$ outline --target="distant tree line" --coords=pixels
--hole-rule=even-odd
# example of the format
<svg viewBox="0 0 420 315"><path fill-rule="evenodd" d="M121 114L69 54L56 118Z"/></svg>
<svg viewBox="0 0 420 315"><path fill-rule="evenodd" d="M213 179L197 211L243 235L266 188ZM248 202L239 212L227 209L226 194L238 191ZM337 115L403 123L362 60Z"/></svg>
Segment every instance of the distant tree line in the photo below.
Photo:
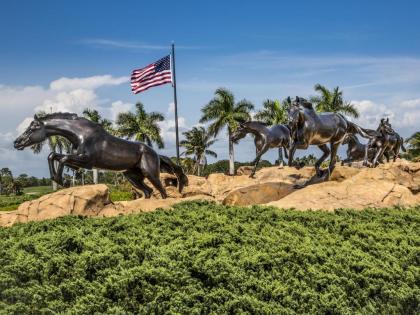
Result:
<svg viewBox="0 0 420 315"><path fill-rule="evenodd" d="M26 187L43 186L47 186L51 184L51 180L48 178L38 178L34 176L30 176L24 173L16 177L13 176L12 172L9 168L5 167L0 169L0 195L8 195L13 194L17 195L22 194L22 189Z"/></svg>

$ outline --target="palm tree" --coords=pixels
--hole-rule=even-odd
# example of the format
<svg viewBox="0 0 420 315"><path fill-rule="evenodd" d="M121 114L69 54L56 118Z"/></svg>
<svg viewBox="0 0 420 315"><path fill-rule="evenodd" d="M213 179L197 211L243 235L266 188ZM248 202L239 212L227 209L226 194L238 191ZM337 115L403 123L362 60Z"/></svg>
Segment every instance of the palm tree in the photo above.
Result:
<svg viewBox="0 0 420 315"><path fill-rule="evenodd" d="M409 144L407 155L409 156L409 158L416 160L420 158L420 131L416 132L407 139L406 140L405 142Z"/></svg>
<svg viewBox="0 0 420 315"><path fill-rule="evenodd" d="M250 102L245 99L237 103L235 103L234 95L228 90L224 88L218 88L215 92L215 97L206 105L202 109L203 116L200 120L201 123L208 122L212 122L209 127L209 133L215 137L216 137L222 128L226 126L228 131L229 153L229 174L234 176L234 151L233 147L232 134L236 129L240 123L250 119L250 112L254 107Z"/></svg>
<svg viewBox="0 0 420 315"><path fill-rule="evenodd" d="M105 130L111 134L115 133L114 132L111 121L102 117L97 110L87 108L83 110L83 114L85 118L102 126ZM95 168L94 167L92 171L93 175L93 180L94 184L98 184L98 177L99 179L98 169ZM73 174L73 183L75 180L75 171Z"/></svg>
<svg viewBox="0 0 420 315"><path fill-rule="evenodd" d="M163 115L157 112L153 112L149 113L146 112L142 103L138 102L136 105L136 109L135 113L129 112L120 113L117 118L116 123L118 126L118 134L129 139L134 139L134 140L143 142L152 147L152 143L156 143L159 149L164 148L164 143L162 138L160 134L160 128L158 123L164 120Z"/></svg>
<svg viewBox="0 0 420 315"><path fill-rule="evenodd" d="M58 154L63 154L63 152L70 153L72 148L70 141L65 138L61 136L51 136L45 141L31 146L32 151L36 154L39 154L46 143L48 143L51 152L60 153ZM52 179L52 183L53 189L54 191L58 189L57 183L53 180ZM46 115L46 113L42 111L41 111L37 113L38 118Z"/></svg>
<svg viewBox="0 0 420 315"><path fill-rule="evenodd" d="M84 117L89 120L99 124L110 134L114 134L115 132L112 125L112 121L102 117L97 110L93 110L88 108L85 108L83 112Z"/></svg>
<svg viewBox="0 0 420 315"><path fill-rule="evenodd" d="M207 132L203 127L193 127L191 130L183 133L186 139L181 141L179 144L187 149L181 154L190 155L194 155L195 164L195 168L198 176L200 176L200 165L202 164L207 165L207 160L206 155L209 155L213 157L217 158L217 154L213 151L208 149L211 145L213 145L216 139L211 140L212 135Z"/></svg>
<svg viewBox="0 0 420 315"><path fill-rule="evenodd" d="M272 100L268 99L263 102L263 109L258 112L255 116L255 120L256 119L265 123L271 126L274 125L287 123L287 107L290 105L287 98L281 104L279 100ZM279 165L282 166L284 162L283 159L283 152L281 146L278 150L279 160Z"/></svg>
<svg viewBox="0 0 420 315"><path fill-rule="evenodd" d="M343 100L343 91L340 91L338 86L331 91L324 86L320 84L316 84L314 88L317 93L318 91L321 95L311 97L310 101L315 104L317 112L333 112L345 114L351 116L355 118L359 118L359 112L355 106L349 102Z"/></svg>

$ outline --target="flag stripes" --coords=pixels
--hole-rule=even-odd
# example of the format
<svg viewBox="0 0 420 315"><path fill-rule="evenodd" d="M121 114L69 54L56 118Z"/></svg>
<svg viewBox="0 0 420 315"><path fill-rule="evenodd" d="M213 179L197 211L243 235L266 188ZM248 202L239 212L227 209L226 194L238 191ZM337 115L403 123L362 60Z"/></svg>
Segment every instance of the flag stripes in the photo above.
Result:
<svg viewBox="0 0 420 315"><path fill-rule="evenodd" d="M131 88L134 94L142 92L152 87L168 83L172 83L172 75L171 66L170 55L168 55L154 63L151 64L143 68L133 70L131 77Z"/></svg>

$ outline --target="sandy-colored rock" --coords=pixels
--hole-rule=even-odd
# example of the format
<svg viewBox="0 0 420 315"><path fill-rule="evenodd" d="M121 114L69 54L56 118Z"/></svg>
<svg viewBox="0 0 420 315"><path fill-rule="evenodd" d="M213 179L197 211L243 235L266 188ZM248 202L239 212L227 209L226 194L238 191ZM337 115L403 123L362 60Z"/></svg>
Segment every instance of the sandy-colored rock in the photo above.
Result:
<svg viewBox="0 0 420 315"><path fill-rule="evenodd" d="M189 186L185 187L182 193L178 192L176 176L168 174L162 174L162 181L167 191L169 198L162 200L160 195L155 189L151 199L141 199L111 203L107 186L103 185L96 185L76 187L62 190L22 204L17 211L0 212L0 226L9 226L15 223L49 219L67 215L106 216L114 216L133 213L152 211L158 208L169 208L176 203L189 200L203 199L219 202L230 205L241 205L268 204L283 208L332 210L338 208L346 208L361 209L368 207L414 206L420 203L420 162L416 163L401 160L397 162L382 164L376 168L358 168L338 165L331 176L330 181L306 186L301 189L294 188L308 182L315 174L314 167L305 167L301 169L275 166L258 170L253 179L247 174L250 168L244 167L241 172L245 175L229 176L221 173L211 174L208 178L193 176L189 176ZM318 179L310 182L319 182Z"/></svg>
<svg viewBox="0 0 420 315"><path fill-rule="evenodd" d="M169 208L176 203L192 200L207 200L214 201L214 198L204 195L196 195L194 196L188 197L180 199L180 198L154 199L140 199L129 201L122 201L113 203L106 206L98 213L98 216L108 217L143 212L148 212L153 211L160 208L165 209Z"/></svg>
<svg viewBox="0 0 420 315"><path fill-rule="evenodd" d="M15 223L22 222L45 220L67 215L81 215L94 216L102 210L106 205L110 203L108 187L102 184L98 185L80 186L61 190L57 192L42 196L38 199L21 204L17 210L8 212L0 213L0 226L9 226Z"/></svg>
<svg viewBox="0 0 420 315"><path fill-rule="evenodd" d="M277 183L268 182L270 183L266 183L258 184L236 189L228 193L228 194L224 199L222 203L226 205L240 205L242 206L247 205L262 204L267 203L271 201L278 200L286 196L294 191L293 185L279 182Z"/></svg>
<svg viewBox="0 0 420 315"><path fill-rule="evenodd" d="M281 208L294 208L299 210L318 209L329 211L340 208L363 209L368 207L375 208L381 208L393 206L414 206L420 202L419 196L415 196L407 187L389 181L385 181L358 179L351 178L339 183L331 181L309 186L294 192L279 200L267 204Z"/></svg>
<svg viewBox="0 0 420 315"><path fill-rule="evenodd" d="M251 175L251 174L253 170L254 166L248 165L244 165L246 166L240 166L236 171L236 175L240 176L243 175L249 175L247 176Z"/></svg>

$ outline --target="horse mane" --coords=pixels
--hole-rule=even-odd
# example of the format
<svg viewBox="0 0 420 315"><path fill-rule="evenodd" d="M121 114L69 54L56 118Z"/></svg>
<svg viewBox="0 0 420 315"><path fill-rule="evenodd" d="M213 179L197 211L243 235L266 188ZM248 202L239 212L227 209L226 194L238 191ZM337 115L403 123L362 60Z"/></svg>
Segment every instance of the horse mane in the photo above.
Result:
<svg viewBox="0 0 420 315"><path fill-rule="evenodd" d="M305 99L301 98L300 101L299 105L300 104L303 107L307 109L314 110L313 104Z"/></svg>
<svg viewBox="0 0 420 315"><path fill-rule="evenodd" d="M53 119L59 119L74 120L79 118L77 114L73 113L64 112L66 113L58 112L56 112L58 113L54 113L42 115L39 119L41 121Z"/></svg>
<svg viewBox="0 0 420 315"><path fill-rule="evenodd" d="M265 126L269 126L269 124L265 122L258 120L253 120L251 121L247 121L247 123L257 123Z"/></svg>

